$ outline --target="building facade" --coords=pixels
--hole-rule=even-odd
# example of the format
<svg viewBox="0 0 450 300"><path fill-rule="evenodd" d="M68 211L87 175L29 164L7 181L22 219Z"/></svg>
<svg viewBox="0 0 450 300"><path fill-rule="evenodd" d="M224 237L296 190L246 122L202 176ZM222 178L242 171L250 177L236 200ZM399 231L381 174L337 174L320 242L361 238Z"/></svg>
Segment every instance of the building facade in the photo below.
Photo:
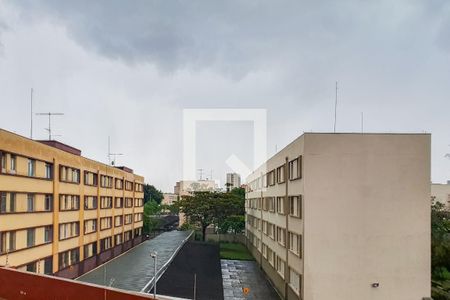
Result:
<svg viewBox="0 0 450 300"><path fill-rule="evenodd" d="M219 190L217 183L213 180L182 180L175 183L174 189L174 194L178 197L176 198L181 198L182 196L189 195L195 192L205 191L209 191L211 192ZM184 213L180 212L179 215L179 226L183 225L186 221L186 217L185 217Z"/></svg>
<svg viewBox="0 0 450 300"><path fill-rule="evenodd" d="M438 202L442 204L448 209L450 209L450 182L449 180L446 184L432 183L431 186L431 199L433 203Z"/></svg>
<svg viewBox="0 0 450 300"><path fill-rule="evenodd" d="M231 190L235 188L239 188L241 185L241 178L239 174L237 173L227 173L226 176L226 186L227 190Z"/></svg>
<svg viewBox="0 0 450 300"><path fill-rule="evenodd" d="M178 199L178 195L173 193L163 193L163 198L161 202L161 204L168 205L173 205Z"/></svg>
<svg viewBox="0 0 450 300"><path fill-rule="evenodd" d="M247 246L284 299L324 300L335 299L359 300L364 299L380 300L391 299L401 300L426 299L430 296L430 144L431 136L427 134L335 134L305 133L271 158L248 177L246 195L246 228Z"/></svg>
<svg viewBox="0 0 450 300"><path fill-rule="evenodd" d="M143 177L133 174L131 169L114 167L82 157L79 150L55 141L35 141L0 129L0 265L41 273L50 274L73 278L133 246L142 240L143 214Z"/></svg>

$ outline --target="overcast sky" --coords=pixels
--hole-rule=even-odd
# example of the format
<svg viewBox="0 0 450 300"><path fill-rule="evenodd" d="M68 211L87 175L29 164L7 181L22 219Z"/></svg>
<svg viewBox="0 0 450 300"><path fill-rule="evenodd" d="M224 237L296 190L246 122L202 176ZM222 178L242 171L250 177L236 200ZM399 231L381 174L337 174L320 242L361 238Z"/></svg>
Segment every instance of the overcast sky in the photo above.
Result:
<svg viewBox="0 0 450 300"><path fill-rule="evenodd" d="M450 150L450 1L318 1L107 1L0 1L0 127L26 136L30 136L30 87L34 88L35 112L64 112L64 116L53 117L53 130L59 140L81 149L84 156L107 163L107 140L110 135L112 151L126 154L117 158L117 163L127 165L146 177L146 181L165 191L172 191L174 183L182 177L182 113L185 108L267 108L268 124L268 154L272 155L305 131L333 131L335 80L339 82L337 131L360 131L363 111L365 132L432 132L432 181L443 182L450 178L450 160L444 157ZM225 158L234 153L251 166L252 126L250 122L201 122L197 127L197 167L223 182L227 169ZM35 116L34 138L45 139L47 119Z"/></svg>

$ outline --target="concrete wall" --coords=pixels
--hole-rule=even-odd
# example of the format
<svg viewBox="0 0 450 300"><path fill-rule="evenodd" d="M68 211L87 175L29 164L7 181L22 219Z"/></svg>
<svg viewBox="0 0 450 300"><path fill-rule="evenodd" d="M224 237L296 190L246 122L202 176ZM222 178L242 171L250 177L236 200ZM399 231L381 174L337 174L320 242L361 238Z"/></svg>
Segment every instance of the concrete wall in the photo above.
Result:
<svg viewBox="0 0 450 300"><path fill-rule="evenodd" d="M247 178L246 208L247 215L246 230L249 248L272 280L282 296L288 299L324 300L333 299L401 299L419 299L430 296L430 134L321 134L307 133L295 140L270 159ZM286 181L264 187L257 183L261 176L291 161L298 157L302 159L301 178L290 180L286 174ZM302 195L301 217L296 217L255 207L254 203L267 197L286 197L284 208L289 209L289 196ZM301 236L301 249L299 255L288 249L290 245L288 238L284 245L264 232L259 224L263 221L267 221L275 226ZM301 293L297 295L290 284L290 269L300 274ZM285 262L284 272L280 273L270 256L261 258L261 252L267 247L275 258ZM379 287L373 288L372 283L379 283Z"/></svg>
<svg viewBox="0 0 450 300"><path fill-rule="evenodd" d="M411 135L305 134L304 171L305 175L304 192L305 229L304 234L304 298L314 300L330 299L379 300L389 299L404 300L419 299L430 297L430 135L423 134ZM379 288L373 288L371 283L379 283Z"/></svg>
<svg viewBox="0 0 450 300"><path fill-rule="evenodd" d="M450 184L448 183L446 184L431 184L431 197L433 201L442 203L448 210L450 207Z"/></svg>

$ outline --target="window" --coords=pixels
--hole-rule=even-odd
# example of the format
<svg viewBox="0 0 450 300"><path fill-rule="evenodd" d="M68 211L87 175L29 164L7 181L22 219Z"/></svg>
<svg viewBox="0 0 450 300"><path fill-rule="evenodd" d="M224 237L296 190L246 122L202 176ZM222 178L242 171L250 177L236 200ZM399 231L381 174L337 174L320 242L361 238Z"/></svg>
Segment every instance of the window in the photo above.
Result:
<svg viewBox="0 0 450 300"><path fill-rule="evenodd" d="M0 195L0 213L5 213L8 211L6 210L7 204L7 193L5 192L1 192Z"/></svg>
<svg viewBox="0 0 450 300"><path fill-rule="evenodd" d="M267 259L267 245L263 243L262 244L262 253L263 257Z"/></svg>
<svg viewBox="0 0 450 300"><path fill-rule="evenodd" d="M28 159L28 176L35 176L35 160L31 159Z"/></svg>
<svg viewBox="0 0 450 300"><path fill-rule="evenodd" d="M290 180L294 180L302 177L302 171L301 173L302 165L302 156L299 156L299 157L289 162L289 178Z"/></svg>
<svg viewBox="0 0 450 300"><path fill-rule="evenodd" d="M123 206L123 198L117 197L115 199L115 208L122 208Z"/></svg>
<svg viewBox="0 0 450 300"><path fill-rule="evenodd" d="M47 257L49 258L45 258L44 263L44 274L45 274L49 275L53 273L53 258L51 257Z"/></svg>
<svg viewBox="0 0 450 300"><path fill-rule="evenodd" d="M53 227L51 226L46 226L44 229L44 242L47 243L52 242L53 238Z"/></svg>
<svg viewBox="0 0 450 300"><path fill-rule="evenodd" d="M45 163L45 178L47 179L51 179L52 177L52 165L48 163Z"/></svg>
<svg viewBox="0 0 450 300"><path fill-rule="evenodd" d="M284 205L284 197L277 197L277 204L276 209L277 207L277 213L281 214L285 214Z"/></svg>
<svg viewBox="0 0 450 300"><path fill-rule="evenodd" d="M104 209L108 208L112 208L112 197L102 197L100 198L101 204L100 208Z"/></svg>
<svg viewBox="0 0 450 300"><path fill-rule="evenodd" d="M280 257L276 256L276 268L277 272L281 275L282 278L284 278L285 264L285 263Z"/></svg>
<svg viewBox="0 0 450 300"><path fill-rule="evenodd" d="M93 186L97 186L98 184L98 175L95 173L87 171L84 171L84 184L86 185Z"/></svg>
<svg viewBox="0 0 450 300"><path fill-rule="evenodd" d="M114 217L115 219L115 223L114 221L115 227L121 226L123 223L123 216L116 216Z"/></svg>
<svg viewBox="0 0 450 300"><path fill-rule="evenodd" d="M129 191L133 191L133 182L127 181L125 181L125 190Z"/></svg>
<svg viewBox="0 0 450 300"><path fill-rule="evenodd" d="M89 220L85 220L84 223L84 234L87 234L92 233L97 231L97 219L93 219Z"/></svg>
<svg viewBox="0 0 450 300"><path fill-rule="evenodd" d="M112 226L112 217L105 217L100 219L100 230L110 229Z"/></svg>
<svg viewBox="0 0 450 300"><path fill-rule="evenodd" d="M143 199L141 198L135 198L135 201L134 206L137 207L142 207L143 205Z"/></svg>
<svg viewBox="0 0 450 300"><path fill-rule="evenodd" d="M104 175L101 175L100 177L101 183L101 187L108 188L112 188L113 182L113 177Z"/></svg>
<svg viewBox="0 0 450 300"><path fill-rule="evenodd" d="M302 198L301 195L299 196L290 196L289 199L289 214L292 216L296 217L301 218L302 214L302 207L301 209L302 203L301 203Z"/></svg>
<svg viewBox="0 0 450 300"><path fill-rule="evenodd" d="M301 280L301 276L296 271L291 268L289 268L289 285L296 294L298 295L300 294Z"/></svg>
<svg viewBox="0 0 450 300"><path fill-rule="evenodd" d="M10 163L11 161L10 168L10 172L14 174L15 174L16 170L16 157L15 155L11 155L10 158Z"/></svg>
<svg viewBox="0 0 450 300"><path fill-rule="evenodd" d="M87 258L91 257L97 254L97 242L92 242L94 243L89 243L91 244L84 245L84 257Z"/></svg>
<svg viewBox="0 0 450 300"><path fill-rule="evenodd" d="M125 198L125 207L128 208L133 207L133 198Z"/></svg>
<svg viewBox="0 0 450 300"><path fill-rule="evenodd" d="M80 206L80 199L78 195L60 195L60 211L66 211L75 210L79 210Z"/></svg>
<svg viewBox="0 0 450 300"><path fill-rule="evenodd" d="M36 265L37 263L35 262L33 262L26 265L26 271L31 272L36 272Z"/></svg>
<svg viewBox="0 0 450 300"><path fill-rule="evenodd" d="M59 240L69 239L70 238L77 237L79 234L79 222L73 222L69 223L59 224Z"/></svg>
<svg viewBox="0 0 450 300"><path fill-rule="evenodd" d="M78 184L80 183L80 170L75 168L60 165L60 181L62 182Z"/></svg>
<svg viewBox="0 0 450 300"><path fill-rule="evenodd" d="M33 228L31 229L27 229L27 247L33 247L35 244L35 229Z"/></svg>
<svg viewBox="0 0 450 300"><path fill-rule="evenodd" d="M122 190L123 188L123 180L118 178L116 178L115 183L115 188L118 189Z"/></svg>
<svg viewBox="0 0 450 300"><path fill-rule="evenodd" d="M34 203L35 199L34 194L27 194L27 212L33 212L34 210L34 205L35 207Z"/></svg>
<svg viewBox="0 0 450 300"><path fill-rule="evenodd" d="M10 195L9 212L15 212L16 210L16 195L17 194L13 193L8 194Z"/></svg>
<svg viewBox="0 0 450 300"><path fill-rule="evenodd" d="M0 163L1 165L1 173L5 173L6 171L6 153L0 153L1 159Z"/></svg>
<svg viewBox="0 0 450 300"><path fill-rule="evenodd" d="M97 196L85 196L84 201L84 209L87 210L92 210L97 209Z"/></svg>
<svg viewBox="0 0 450 300"><path fill-rule="evenodd" d="M142 234L142 227L138 227L140 228L136 228L135 231L135 237L141 236Z"/></svg>
<svg viewBox="0 0 450 300"><path fill-rule="evenodd" d="M102 252L112 247L112 238L110 237L106 237L108 238L101 239L100 242L100 251Z"/></svg>
<svg viewBox="0 0 450 300"><path fill-rule="evenodd" d="M132 222L132 214L129 214L125 215L125 222L124 220L125 225L133 223Z"/></svg>
<svg viewBox="0 0 450 300"><path fill-rule="evenodd" d="M270 186L276 185L275 184L275 170L270 171L267 175L267 182L268 180L267 184Z"/></svg>
<svg viewBox="0 0 450 300"><path fill-rule="evenodd" d="M264 209L272 212L275 212L275 197L266 197L265 200L265 205Z"/></svg>
<svg viewBox="0 0 450 300"><path fill-rule="evenodd" d="M118 245L122 243L123 241L123 236L120 232L120 234L116 234L115 237L115 245Z"/></svg>
<svg viewBox="0 0 450 300"><path fill-rule="evenodd" d="M284 246L285 244L286 236L285 231L286 233L285 229L278 227L277 228L277 242L280 244Z"/></svg>
<svg viewBox="0 0 450 300"><path fill-rule="evenodd" d="M143 217L143 213L136 213L134 216L134 222L138 222L142 221Z"/></svg>
<svg viewBox="0 0 450 300"><path fill-rule="evenodd" d="M13 251L16 249L16 237L15 239L16 233L13 231L9 232L4 232L0 233L0 253L3 253Z"/></svg>
<svg viewBox="0 0 450 300"><path fill-rule="evenodd" d="M299 256L301 256L301 235L296 234L291 232L289 232L289 250L295 254Z"/></svg>
<svg viewBox="0 0 450 300"><path fill-rule="evenodd" d="M276 177L277 183L284 183L285 181L284 175L285 173L285 166L283 165L279 167L276 170Z"/></svg>
<svg viewBox="0 0 450 300"><path fill-rule="evenodd" d="M45 194L44 203L44 210L47 211L52 211L53 209L53 196L49 194L47 194L46 196Z"/></svg>
<svg viewBox="0 0 450 300"><path fill-rule="evenodd" d="M124 240L125 242L132 239L132 232L130 229L128 232L127 230L124 234Z"/></svg>
<svg viewBox="0 0 450 300"><path fill-rule="evenodd" d="M59 254L59 268L60 270L65 268L78 262L79 260L79 249L77 248L70 250L60 253Z"/></svg>

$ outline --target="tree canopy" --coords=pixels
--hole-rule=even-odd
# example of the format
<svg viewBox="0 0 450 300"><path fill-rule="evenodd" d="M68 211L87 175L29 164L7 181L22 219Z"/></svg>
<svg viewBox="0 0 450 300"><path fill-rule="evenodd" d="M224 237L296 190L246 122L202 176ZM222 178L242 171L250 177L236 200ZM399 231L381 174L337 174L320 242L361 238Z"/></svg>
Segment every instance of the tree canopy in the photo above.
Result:
<svg viewBox="0 0 450 300"><path fill-rule="evenodd" d="M144 203L146 203L152 200L156 202L158 204L160 204L164 197L162 192L154 187L153 185L148 184L144 184Z"/></svg>
<svg viewBox="0 0 450 300"><path fill-rule="evenodd" d="M202 237L205 241L206 228L210 225L215 223L218 227L220 232L226 232L230 231L236 233L242 231L244 227L244 216L245 212L244 205L245 200L241 191L234 189L234 190L226 193L214 192L194 192L194 194L182 196L177 205L186 216L189 222L193 224L197 224L201 229L203 237Z"/></svg>

